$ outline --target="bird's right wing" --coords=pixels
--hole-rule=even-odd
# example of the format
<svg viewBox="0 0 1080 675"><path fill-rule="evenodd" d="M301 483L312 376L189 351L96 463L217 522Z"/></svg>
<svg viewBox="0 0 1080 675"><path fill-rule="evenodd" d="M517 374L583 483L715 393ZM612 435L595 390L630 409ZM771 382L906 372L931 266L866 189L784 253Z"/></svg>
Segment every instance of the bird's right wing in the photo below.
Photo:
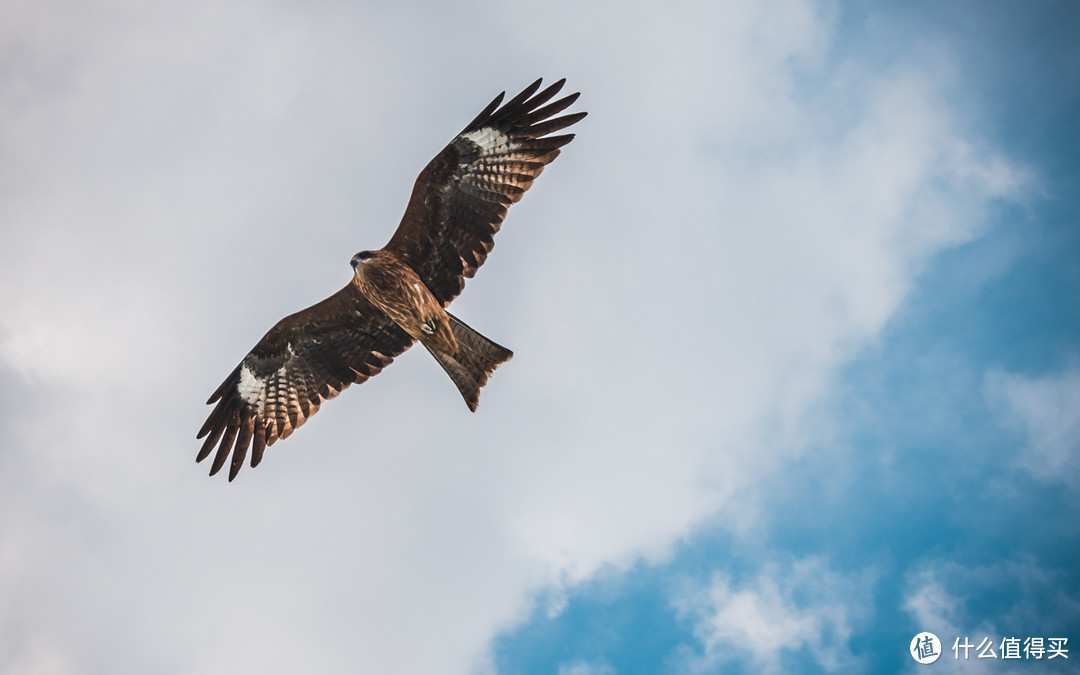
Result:
<svg viewBox="0 0 1080 675"><path fill-rule="evenodd" d="M542 81L538 80L500 107L503 95L497 97L425 167L416 180L405 214L396 232L386 246L414 269L434 296L445 306L461 292L465 279L473 277L493 247L495 235L501 227L509 206L518 201L541 173L560 153L560 149L574 139L574 134L551 135L576 123L586 116L585 111L557 116L576 101L579 95L575 93L549 103L562 89L566 80L560 80L538 92Z"/></svg>
<svg viewBox="0 0 1080 675"><path fill-rule="evenodd" d="M197 457L200 462L218 445L210 475L217 473L232 453L229 480L233 480L244 463L248 448L252 446L251 467L257 466L261 460L265 447L289 435L317 412L323 401L333 398L351 384L360 383L377 374L415 341L384 313L373 305L351 284L322 302L283 319L269 331L216 390L207 403L216 405L196 437L206 439Z"/></svg>

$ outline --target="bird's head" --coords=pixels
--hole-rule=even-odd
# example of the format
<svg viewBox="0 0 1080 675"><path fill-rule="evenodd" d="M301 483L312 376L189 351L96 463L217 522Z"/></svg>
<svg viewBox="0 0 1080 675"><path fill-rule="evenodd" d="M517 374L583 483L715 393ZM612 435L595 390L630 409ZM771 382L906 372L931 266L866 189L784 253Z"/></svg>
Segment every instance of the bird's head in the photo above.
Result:
<svg viewBox="0 0 1080 675"><path fill-rule="evenodd" d="M351 264L355 271L362 265L370 261L376 257L376 252L364 250L353 256Z"/></svg>

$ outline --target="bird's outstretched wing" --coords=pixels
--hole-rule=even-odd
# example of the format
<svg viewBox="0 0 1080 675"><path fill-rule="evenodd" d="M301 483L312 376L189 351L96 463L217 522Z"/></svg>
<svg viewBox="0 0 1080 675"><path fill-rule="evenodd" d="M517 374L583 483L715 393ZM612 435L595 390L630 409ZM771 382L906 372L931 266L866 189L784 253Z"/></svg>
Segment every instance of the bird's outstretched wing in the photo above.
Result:
<svg viewBox="0 0 1080 675"><path fill-rule="evenodd" d="M572 104L580 94L574 93L544 106L564 87L564 79L538 92L542 80L538 80L500 107L504 94L500 94L447 146L426 166L417 179L407 208L399 227L385 248L397 254L413 268L436 298L445 306L461 292L465 278L471 278L493 248L493 237L500 228L509 206L518 201L547 165L559 155L560 149L574 138L573 134L548 136L581 120L587 113L581 112L554 117Z"/></svg>
<svg viewBox="0 0 1080 675"><path fill-rule="evenodd" d="M415 341L384 313L375 307L351 284L320 303L283 319L266 334L207 401L216 405L196 437L206 439L197 457L201 462L217 447L210 475L217 473L232 453L229 480L233 480L242 466L250 446L252 468L259 464L266 446L288 436L318 410L323 401L333 398L351 384L360 383L377 374Z"/></svg>

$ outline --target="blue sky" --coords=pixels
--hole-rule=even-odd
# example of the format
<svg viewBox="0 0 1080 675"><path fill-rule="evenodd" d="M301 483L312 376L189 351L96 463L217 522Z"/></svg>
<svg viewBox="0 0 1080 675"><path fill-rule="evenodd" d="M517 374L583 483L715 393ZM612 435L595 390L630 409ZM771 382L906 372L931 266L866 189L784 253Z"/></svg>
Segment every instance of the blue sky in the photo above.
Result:
<svg viewBox="0 0 1080 675"><path fill-rule="evenodd" d="M344 3L54 2L8 4L0 15L0 327L0 672L147 672L706 673L719 672L1069 672L1077 661L953 660L954 638L1080 638L1080 227L1080 127L1080 12L1073 3L769 2L478 5ZM352 254L389 238L418 169L498 91L520 88L537 77L566 77L588 113L575 140L510 215L491 256L452 311L516 353L485 388L478 414L470 415L426 354L410 351L374 380L348 391L231 485L193 463L206 397L270 324L342 286ZM910 638L924 629L941 637L945 654L923 667L907 654Z"/></svg>
<svg viewBox="0 0 1080 675"><path fill-rule="evenodd" d="M1037 175L1028 196L992 207L977 238L937 254L917 276L912 289L876 339L841 367L819 412L838 421L827 452L842 449L831 461L817 461L822 447L810 444L773 482L767 524L748 542L706 525L682 541L665 563L609 572L573 591L555 617L538 610L528 623L501 636L495 646L500 672L680 673L706 650L694 623L673 601L683 584L706 584L720 570L733 586L755 593L763 568L779 566L778 579L792 573L792 561L812 559L834 573L869 577L854 596L829 598L852 609L844 637L822 636L850 659L841 671L896 672L915 665L905 650L911 635L923 630L938 631L951 648L954 627L973 637L1057 635L1070 638L1080 631L1080 550L1077 514L1077 360L1080 325L1079 129L1072 121L1080 112L1080 53L1073 38L1080 26L1080 12L1065 4L1013 5L861 3L841 8L840 51L866 49L885 59L897 45L873 46L882 35L931 35L946 38L965 81L956 93L984 137ZM1001 391L1027 383L1052 388L1060 379L1062 445L1071 458L1057 471L1025 473L1016 466L1033 436ZM704 669L751 673L773 666L785 672L831 671L806 643L779 646L763 661L730 637L730 651ZM941 579L933 587L955 621L928 625L905 606L921 578ZM796 614L822 600L791 591L784 606ZM1002 661L977 663L970 672L1003 672ZM1015 672L1042 672L1048 664L1020 663Z"/></svg>

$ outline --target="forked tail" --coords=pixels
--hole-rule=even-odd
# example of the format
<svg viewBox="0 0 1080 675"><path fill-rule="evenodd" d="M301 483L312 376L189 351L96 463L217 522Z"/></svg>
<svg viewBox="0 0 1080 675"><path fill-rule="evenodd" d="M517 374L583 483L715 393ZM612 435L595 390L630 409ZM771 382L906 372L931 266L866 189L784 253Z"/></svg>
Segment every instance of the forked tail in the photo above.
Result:
<svg viewBox="0 0 1080 675"><path fill-rule="evenodd" d="M452 315L447 313L450 320L450 326L459 347L458 354L450 354L425 346L452 379L462 395L470 410L475 412L478 403L479 393L491 374L498 366L511 358L513 353L488 339L468 326Z"/></svg>

